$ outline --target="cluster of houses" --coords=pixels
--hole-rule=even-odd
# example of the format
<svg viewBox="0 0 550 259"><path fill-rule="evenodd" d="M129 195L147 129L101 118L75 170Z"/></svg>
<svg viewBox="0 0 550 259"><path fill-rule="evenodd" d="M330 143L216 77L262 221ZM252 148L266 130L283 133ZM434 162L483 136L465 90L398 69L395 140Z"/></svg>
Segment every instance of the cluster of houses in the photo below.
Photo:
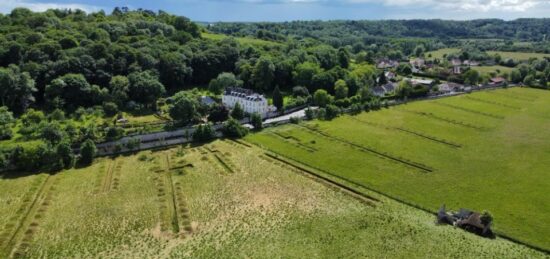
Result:
<svg viewBox="0 0 550 259"><path fill-rule="evenodd" d="M484 237L488 237L491 238L495 236L491 229L492 222L492 218L484 216L484 215L478 212L471 211L467 209L461 209L457 212L448 213L446 209L444 204L439 210L437 216L437 222L440 224L447 224L455 226Z"/></svg>

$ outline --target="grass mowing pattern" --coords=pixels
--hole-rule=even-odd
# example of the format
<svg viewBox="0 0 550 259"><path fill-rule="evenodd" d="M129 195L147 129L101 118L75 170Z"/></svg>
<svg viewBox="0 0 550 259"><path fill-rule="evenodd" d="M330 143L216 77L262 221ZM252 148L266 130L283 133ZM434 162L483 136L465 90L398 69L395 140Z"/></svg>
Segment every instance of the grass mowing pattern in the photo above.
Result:
<svg viewBox="0 0 550 259"><path fill-rule="evenodd" d="M466 96L466 98L467 98L474 101L490 104L499 106L507 108L516 110L520 110L521 108L521 107L510 105L504 103L487 100L470 96Z"/></svg>
<svg viewBox="0 0 550 259"><path fill-rule="evenodd" d="M32 244L25 249L25 257L32 258L272 258L333 258L342 257L365 258L400 257L477 258L482 257L511 258L545 258L543 254L501 239L487 240L454 228L433 225L433 215L400 204L355 185L351 188L380 200L374 208L340 190L335 190L299 174L288 165L264 161L260 156L265 152L257 147L236 146L227 141L216 141L211 144L239 169L239 176L217 173L217 161L206 161L196 147L190 149L178 147L157 152L145 151L137 155L121 156L116 159L121 168L116 175L122 183L117 190L94 196L98 174L105 175L99 168L111 160L101 157L92 166L58 173L59 181L51 192L53 198L32 237ZM17 211L23 204L30 187L36 185L31 194L31 199L37 193L45 175L33 175L16 178L0 178L0 223L18 215ZM166 173L169 167L174 187L180 234L160 231L158 192L152 179ZM320 140L315 144L321 154L327 151L319 146L324 143L342 151L344 147L328 140ZM378 161L353 148L349 156L365 157L364 162ZM321 175L346 186L351 184L313 170ZM377 162L406 170L410 168L381 160ZM425 145L449 149L438 144L432 144L422 140ZM182 169L173 169L180 165L189 165ZM5 224L0 224L0 230L5 230ZM166 156L170 159L170 168L167 164ZM301 141L306 135L297 135Z"/></svg>
<svg viewBox="0 0 550 259"><path fill-rule="evenodd" d="M431 167L403 158L387 153L388 152L379 151L373 148L357 144L342 138L336 137L317 129L305 126L301 126L310 131L328 139L357 149L364 152L371 153L383 158L415 168L425 172L432 172L433 170Z"/></svg>
<svg viewBox="0 0 550 259"><path fill-rule="evenodd" d="M459 110L467 112L484 116L496 119L500 119L500 120L504 119L504 116L497 115L481 111L472 109L470 109L463 107L447 103L437 102L433 102L434 104L442 106L448 107Z"/></svg>
<svg viewBox="0 0 550 259"><path fill-rule="evenodd" d="M345 179L434 212L444 203L449 208L457 209L463 207L479 211L488 210L493 213L495 220L494 228L498 234L520 241L525 244L548 251L550 247L550 225L541 222L550 222L550 207L544 205L549 202L550 152L550 117L544 115L550 113L550 92L535 89L511 88L494 91L480 92L443 99L415 102L370 113L363 113L354 117L344 116L329 122L320 121L306 122L305 126L318 128L334 137L380 150L421 163L430 165L435 171L431 174L411 174L408 168L358 155L354 148L331 144L306 130L300 130L292 125L267 129L261 133L247 136L246 140L307 165L316 167ZM436 143L431 143L416 137L380 127L368 127L354 119L371 122L390 127L401 127L461 144L461 148L450 149ZM315 140L318 152L311 154L272 137L271 131L276 131L297 138L306 143ZM537 99L531 103L502 96L502 94ZM471 111L477 111L498 116L503 119L498 119ZM402 110L410 110L434 116L423 116ZM457 109L446 104L466 108Z"/></svg>

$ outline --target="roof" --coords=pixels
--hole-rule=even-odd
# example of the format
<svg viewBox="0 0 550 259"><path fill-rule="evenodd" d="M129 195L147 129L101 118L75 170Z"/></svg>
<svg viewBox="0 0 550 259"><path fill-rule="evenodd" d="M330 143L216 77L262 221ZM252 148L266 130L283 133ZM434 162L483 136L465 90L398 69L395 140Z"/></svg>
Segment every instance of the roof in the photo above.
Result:
<svg viewBox="0 0 550 259"><path fill-rule="evenodd" d="M411 78L413 79L409 79L413 85L416 84L418 84L429 85L433 83L433 80L427 79L421 79Z"/></svg>
<svg viewBox="0 0 550 259"><path fill-rule="evenodd" d="M481 214L476 212L473 213L472 213L465 219L459 221L458 224L461 225L468 225L473 226L484 230L485 226L481 221Z"/></svg>
<svg viewBox="0 0 550 259"><path fill-rule="evenodd" d="M262 95L253 92L252 90L248 89L233 87L229 87L225 89L224 95L227 96L232 96L245 99L249 101L266 101L265 97Z"/></svg>
<svg viewBox="0 0 550 259"><path fill-rule="evenodd" d="M493 77L495 78L491 78L490 81L494 83L502 83L506 81L506 79L502 77Z"/></svg>
<svg viewBox="0 0 550 259"><path fill-rule="evenodd" d="M217 103L209 96L201 96L201 102L203 105L207 105L208 106L212 104Z"/></svg>
<svg viewBox="0 0 550 259"><path fill-rule="evenodd" d="M451 82L448 82L440 84L438 86L439 91L451 91L460 89L464 87L465 86L455 83Z"/></svg>

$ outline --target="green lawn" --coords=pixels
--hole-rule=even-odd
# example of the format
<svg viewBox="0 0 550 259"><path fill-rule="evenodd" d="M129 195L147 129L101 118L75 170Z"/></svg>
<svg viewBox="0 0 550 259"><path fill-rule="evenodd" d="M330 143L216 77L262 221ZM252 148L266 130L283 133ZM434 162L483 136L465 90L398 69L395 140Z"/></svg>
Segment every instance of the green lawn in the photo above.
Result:
<svg viewBox="0 0 550 259"><path fill-rule="evenodd" d="M511 72L513 68L497 65L493 66L481 66L473 67L471 68L481 73L482 74L489 74L493 72L497 74L502 74L507 73L507 74L511 73Z"/></svg>
<svg viewBox="0 0 550 259"><path fill-rule="evenodd" d="M458 48L444 48L438 50L426 52L425 55L428 59L440 59L440 60L444 59L444 55L447 55L460 52L462 50ZM431 54L431 58L430 56Z"/></svg>
<svg viewBox="0 0 550 259"><path fill-rule="evenodd" d="M174 148L169 150L121 157L99 159L90 167L65 171L54 175L42 174L18 177L11 175L0 179L0 257L51 258L284 258L382 258L387 256L402 258L475 258L491 256L498 258L544 258L543 254L499 238L492 240L479 237L449 226L437 226L432 215L372 193L368 194L381 200L373 207L291 170L283 163L268 159L259 147L248 147L229 141L217 141L206 145L192 148Z"/></svg>
<svg viewBox="0 0 550 259"><path fill-rule="evenodd" d="M527 60L531 58L536 58L541 59L545 57L550 57L550 54L539 53L519 52L513 52L493 51L487 51L488 54L491 55L499 54L503 59L505 59L509 58L522 61Z"/></svg>
<svg viewBox="0 0 550 259"><path fill-rule="evenodd" d="M489 210L495 217L494 228L497 232L546 249L550 249L550 213L550 192L550 169L550 105L550 92L532 89L513 88L504 90L481 92L444 99L417 102L354 116L344 116L329 122L321 121L307 122L301 126L291 125L272 129L246 137L250 141L309 165L322 169L336 176L407 202L435 211L443 204L452 209L468 208L480 211ZM364 149L352 148L350 142Z"/></svg>

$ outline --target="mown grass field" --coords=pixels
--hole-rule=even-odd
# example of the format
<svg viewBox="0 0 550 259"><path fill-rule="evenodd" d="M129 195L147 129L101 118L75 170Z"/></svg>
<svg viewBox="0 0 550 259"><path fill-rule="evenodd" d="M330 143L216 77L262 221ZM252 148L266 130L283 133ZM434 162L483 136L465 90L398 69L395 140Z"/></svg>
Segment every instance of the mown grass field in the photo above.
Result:
<svg viewBox="0 0 550 259"><path fill-rule="evenodd" d="M503 59L511 58L512 59L523 61L528 60L531 58L536 58L541 59L546 57L550 57L550 54L539 53L521 52L514 52L494 51L487 51L488 54L491 55L499 54Z"/></svg>
<svg viewBox="0 0 550 259"><path fill-rule="evenodd" d="M258 134L250 135L247 139L278 153L323 170L335 176L435 212L443 204L452 209L467 208L480 211L488 210L495 216L494 229L499 233L545 249L550 249L550 205L550 180L550 107L550 92L532 89L513 88L494 91L479 92L450 98L416 102L355 116L344 116L329 122L316 121L270 129Z"/></svg>
<svg viewBox="0 0 550 259"><path fill-rule="evenodd" d="M138 155L100 159L91 167L66 171L53 175L43 174L15 177L8 175L0 179L0 257L53 258L275 258L332 258L383 257L444 258L455 257L468 258L491 257L501 258L536 257L544 258L544 254L499 238L495 240L484 239L449 226L436 226L432 215L372 193L379 201L368 204L307 177L287 164L264 156L264 150L224 140L193 148L180 147L158 152L143 152ZM370 192L355 185L362 192Z"/></svg>
<svg viewBox="0 0 550 259"><path fill-rule="evenodd" d="M497 75L501 75L505 73L508 74L510 74L513 68L497 65L495 66L480 66L472 67L472 69L476 70L482 74L486 74L488 75L491 73L496 73Z"/></svg>
<svg viewBox="0 0 550 259"><path fill-rule="evenodd" d="M444 56L455 53L458 53L462 50L458 48L444 48L438 50L426 52L425 55L428 59L438 59L443 60L444 58ZM431 54L431 58L430 56Z"/></svg>

